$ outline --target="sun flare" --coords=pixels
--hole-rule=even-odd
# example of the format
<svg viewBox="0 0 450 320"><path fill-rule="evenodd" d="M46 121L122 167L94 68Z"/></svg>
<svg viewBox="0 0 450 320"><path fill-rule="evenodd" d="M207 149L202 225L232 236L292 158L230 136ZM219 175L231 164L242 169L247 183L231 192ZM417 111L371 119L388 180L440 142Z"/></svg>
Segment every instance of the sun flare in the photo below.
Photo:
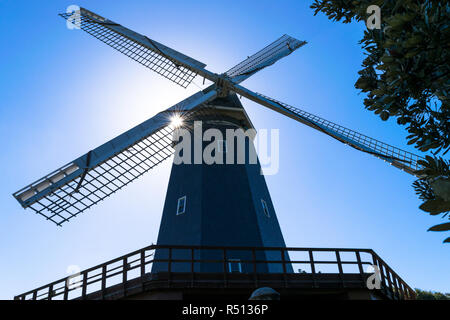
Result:
<svg viewBox="0 0 450 320"><path fill-rule="evenodd" d="M171 122L171 126L174 128L178 128L183 125L183 120L181 116L177 114L173 116L172 115Z"/></svg>

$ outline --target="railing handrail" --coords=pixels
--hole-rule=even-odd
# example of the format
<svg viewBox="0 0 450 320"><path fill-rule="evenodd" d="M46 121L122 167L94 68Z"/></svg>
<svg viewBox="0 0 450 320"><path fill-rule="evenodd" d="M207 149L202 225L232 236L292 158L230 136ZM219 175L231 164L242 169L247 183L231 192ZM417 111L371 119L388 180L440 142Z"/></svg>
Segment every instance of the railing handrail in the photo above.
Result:
<svg viewBox="0 0 450 320"><path fill-rule="evenodd" d="M145 265L156 262L166 262L169 266L169 273L171 273L170 267L172 263L191 263L192 267L191 273L194 273L193 265L198 262L209 263L226 263L229 259L194 259L194 250L220 250L224 252L235 251L250 251L254 252L259 251L277 251L281 253L280 260L256 260L255 256L250 260L241 260L242 263L251 263L255 266L259 263L275 263L283 265L283 274L287 273L285 265L299 263L311 265L311 274L316 275L315 265L320 264L333 264L338 266L340 275L345 274L341 265L352 264L358 265L360 275L365 275L362 266L372 264L366 261L361 261L360 253L366 253L371 255L373 261L373 265L377 265L381 270L381 282L386 290L387 287L395 294L400 293L402 298L415 298L415 293L398 274L393 271L372 249L340 248L317 248L295 247L259 247L237 246L223 247L225 246L199 246L177 245L151 245L84 270L78 274L83 278L74 284L82 285L83 298L86 294L86 287L91 284L101 281L103 291L106 287L106 279L122 274L124 284L127 280L126 272L139 268L141 269L141 277L150 272L145 273ZM69 294L67 293L75 289L68 287L68 282L77 276L71 275L16 296L15 299L25 299L28 295L32 295L32 299L37 299L43 296L48 299L63 294L66 300ZM192 254L190 259L180 259L174 258L170 253L168 259L154 258L149 261L145 261L150 255L144 255L148 251L157 249L169 249L169 253L173 250L191 250ZM336 252L336 260L317 260L313 259L313 252ZM285 254L292 252L309 252L309 260L293 260L285 259ZM340 252L351 252L355 253L356 261L345 261L340 258ZM108 270L108 266L122 261L122 263ZM128 258L139 255L134 261L128 261ZM38 292L47 289L49 291L38 295ZM61 285L63 282L64 286L55 289L56 285ZM88 275L94 271L100 272L93 275ZM224 266L224 274L229 273ZM64 290L56 294L56 290ZM383 271L387 272L385 277ZM131 265L137 262L136 266Z"/></svg>

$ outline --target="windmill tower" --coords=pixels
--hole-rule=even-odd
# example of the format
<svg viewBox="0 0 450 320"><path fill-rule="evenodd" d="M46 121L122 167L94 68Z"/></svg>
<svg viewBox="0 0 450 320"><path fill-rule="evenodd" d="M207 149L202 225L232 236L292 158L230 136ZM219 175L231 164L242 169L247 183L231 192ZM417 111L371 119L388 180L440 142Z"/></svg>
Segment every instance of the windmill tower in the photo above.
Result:
<svg viewBox="0 0 450 320"><path fill-rule="evenodd" d="M181 126L187 128L195 142L196 122L201 122L201 137L209 128L217 129L225 138L227 130L249 130L253 126L238 97L244 97L304 124L360 151L371 154L413 175L418 170L420 157L384 143L243 87L241 83L253 75L303 46L305 42L285 35L224 73L217 74L207 70L205 64L85 9L60 15L88 33L160 75L185 88L198 76L210 80L213 84L113 139L83 155L13 194L19 203L25 208L29 208L60 226L111 195L155 167L174 153L174 136ZM206 162L173 164L157 244L161 247L155 251L155 259L164 260L168 254L171 258L187 259L192 252L191 259L217 260L217 253L212 249L195 258L193 251L175 253L163 246L214 246L278 248L283 252L282 264L265 263L253 264L253 272L266 273L288 273L293 271L288 255L284 253L285 244L259 162L254 163L212 164ZM222 271L250 272L248 260L268 261L274 259L275 254L264 250L250 256L237 250L229 250L224 260L229 265L220 267ZM183 263L170 271L210 272L216 272L219 266L207 262L197 263L193 260L190 267ZM239 153L239 148L229 139L213 141L218 144L214 152L225 159L230 152ZM254 150L252 137L246 137L243 150L246 159ZM165 268L166 261L153 263L152 273L157 273ZM200 140L201 152L207 147L205 142ZM195 154L195 143L190 151ZM314 263L311 258L312 270L314 274ZM174 124L174 116L178 123Z"/></svg>
<svg viewBox="0 0 450 320"><path fill-rule="evenodd" d="M259 162L250 163L250 153L254 151L252 137L247 137L240 146L237 137L232 141L226 141L227 130L232 133L246 131L254 128L236 94L232 94L225 97L215 99L207 104L207 109L197 114L190 116L191 120L185 121L192 130L188 131L191 151L190 163L173 164L160 227L157 244L162 245L232 246L257 247L286 247L270 196ZM236 269L242 273L252 267L239 261L251 259L250 252L235 252L229 252L229 270ZM202 155L207 146L212 144L220 160L210 164L205 163L205 159L194 165L195 142L199 145ZM209 129L219 130L223 139L206 143L202 138ZM205 263L197 266L196 271L211 272L220 270L223 266ZM272 264L258 264L258 272L280 272L281 268ZM201 252L201 259L220 259L220 252ZM257 260L270 260L270 252L258 253ZM153 272L166 269L166 264L153 264ZM156 258L167 256L168 252L161 249L156 252ZM176 253L176 258L188 258L188 253ZM190 266L184 265L174 269L179 271L188 270ZM244 154L240 165L237 158L240 151ZM227 161L227 156L232 153L232 161Z"/></svg>

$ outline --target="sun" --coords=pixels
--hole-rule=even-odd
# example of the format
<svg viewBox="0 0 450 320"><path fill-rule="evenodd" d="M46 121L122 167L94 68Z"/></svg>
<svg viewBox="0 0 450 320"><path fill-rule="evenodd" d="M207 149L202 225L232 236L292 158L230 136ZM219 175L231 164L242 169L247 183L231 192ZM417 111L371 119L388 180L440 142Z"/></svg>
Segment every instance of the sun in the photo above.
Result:
<svg viewBox="0 0 450 320"><path fill-rule="evenodd" d="M183 124L183 119L180 115L176 114L171 118L171 126L174 128L178 128L182 126Z"/></svg>

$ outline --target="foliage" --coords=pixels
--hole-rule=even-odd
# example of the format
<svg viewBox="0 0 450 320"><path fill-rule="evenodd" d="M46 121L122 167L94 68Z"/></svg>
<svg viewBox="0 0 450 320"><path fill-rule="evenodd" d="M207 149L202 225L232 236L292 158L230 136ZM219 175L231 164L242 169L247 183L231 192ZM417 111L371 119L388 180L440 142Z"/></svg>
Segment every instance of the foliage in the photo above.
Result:
<svg viewBox="0 0 450 320"><path fill-rule="evenodd" d="M416 294L416 299L419 300L450 300L450 293L444 293L429 291L427 291L415 288Z"/></svg>
<svg viewBox="0 0 450 320"><path fill-rule="evenodd" d="M420 199L425 202L419 208L431 215L437 215L443 213L443 219L449 215L450 207L450 175L449 162L441 158L434 158L426 155L425 159L418 162L424 168L416 173L422 177L413 183L413 186ZM427 231L450 231L450 223L444 223L432 227ZM444 240L444 243L450 243L450 237Z"/></svg>
<svg viewBox="0 0 450 320"><path fill-rule="evenodd" d="M376 5L380 8L381 28L365 31L360 43L366 55L355 87L368 95L363 102L367 109L372 111L384 121L395 116L399 125L405 125L408 133L407 142L423 152L431 151L435 156L440 153L444 156L450 149L450 106L449 102L450 82L450 5L449 1L427 0L315 0L311 6L315 15L321 12L327 15L330 20L346 23L354 21L366 21L373 12L367 13L368 6ZM450 190L450 175L449 162L437 157L427 157L421 163L423 170L418 174L420 178L413 184L416 192L424 202L420 208L433 215L443 214L444 219L450 209L450 201L447 197ZM428 229L432 231L445 231L448 225L444 224ZM449 236L444 242L450 242Z"/></svg>

